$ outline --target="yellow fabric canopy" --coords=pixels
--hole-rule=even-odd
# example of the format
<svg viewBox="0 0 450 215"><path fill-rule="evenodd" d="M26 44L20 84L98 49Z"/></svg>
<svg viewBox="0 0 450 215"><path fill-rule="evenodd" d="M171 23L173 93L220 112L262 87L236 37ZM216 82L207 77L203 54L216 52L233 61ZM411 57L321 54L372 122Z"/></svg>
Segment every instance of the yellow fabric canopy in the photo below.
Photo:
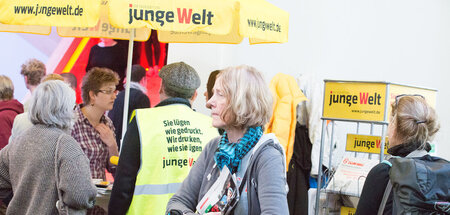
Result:
<svg viewBox="0 0 450 215"><path fill-rule="evenodd" d="M288 36L289 14L264 0L212 0L208 1L198 0L116 0L112 1L104 0L24 0L18 1L0 0L0 27L0 31L42 34L50 34L50 28L45 26L57 26L59 35L65 37L97 37L117 39L129 39L131 29L135 28L135 41L146 41L150 35L150 29L158 30L158 37L161 42L182 43L225 43L236 44L241 43L244 37L248 37L251 44L264 43L280 43L287 42Z"/></svg>
<svg viewBox="0 0 450 215"><path fill-rule="evenodd" d="M0 0L0 22L5 23L0 25L0 31L5 32L28 33L46 35L50 34L51 30L50 26L58 26L57 31L60 36L65 37L83 37L100 38L123 39L130 39L130 34L132 29L115 28L109 22L109 0L100 0L88 1L91 3L86 3L86 1L75 1L71 0L57 1L40 0L34 1L25 1L13 4L14 1ZM147 28L134 29L135 35L134 41L147 41L150 35L151 29ZM30 25L35 22L38 26ZM8 16L7 19L2 16ZM13 10L7 9L12 7ZM13 13L7 13L12 11Z"/></svg>
<svg viewBox="0 0 450 215"><path fill-rule="evenodd" d="M120 28L141 27L147 27L158 30L158 37L161 42L182 43L227 43L236 44L241 42L244 37L248 37L251 44L264 43L280 43L287 42L288 36L289 14L264 0L213 0L209 1L191 0L158 0L154 1L138 0L116 0L110 3L110 20L112 25Z"/></svg>
<svg viewBox="0 0 450 215"><path fill-rule="evenodd" d="M59 1L51 0L23 0L19 1L5 0L0 0L0 23L12 25L28 25L51 26L65 26L92 27L97 23L99 16L99 11L101 0L57 0Z"/></svg>
<svg viewBox="0 0 450 215"><path fill-rule="evenodd" d="M171 31L202 31L208 33L219 34L223 35L229 33L232 25L232 19L237 12L234 6L229 1L217 0L212 1L196 0L154 0L150 1L146 0L115 0L110 3L109 17L111 24L116 27L123 28L135 28L146 27L158 30Z"/></svg>
<svg viewBox="0 0 450 215"><path fill-rule="evenodd" d="M58 34L63 37L81 37L102 38L106 38L127 40L130 39L130 35L131 31L135 30L135 41L147 41L149 38L151 33L151 29L147 28L127 29L121 28L117 28L112 26L109 21L109 1L103 0L100 9L100 17L96 25L90 28L86 27L58 27L57 30Z"/></svg>
<svg viewBox="0 0 450 215"><path fill-rule="evenodd" d="M43 35L49 35L51 31L51 27L47 26L40 26L20 25L12 25L0 24L0 31L3 32L22 33L27 33Z"/></svg>

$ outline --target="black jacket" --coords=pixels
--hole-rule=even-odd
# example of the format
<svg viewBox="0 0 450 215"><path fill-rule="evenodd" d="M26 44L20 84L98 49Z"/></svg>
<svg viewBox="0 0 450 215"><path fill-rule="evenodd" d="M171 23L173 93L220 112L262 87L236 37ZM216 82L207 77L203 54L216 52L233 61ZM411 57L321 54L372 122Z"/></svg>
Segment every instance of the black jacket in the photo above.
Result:
<svg viewBox="0 0 450 215"><path fill-rule="evenodd" d="M370 171L365 182L360 199L358 203L357 209L355 214L360 215L377 215L379 207L383 198L384 193L389 180L389 176L390 166L384 163L380 163L373 167ZM393 207L392 190L386 203L385 208L382 214L393 214L392 207ZM426 156L416 158L422 160L430 160L430 155L424 155Z"/></svg>
<svg viewBox="0 0 450 215"><path fill-rule="evenodd" d="M116 141L120 150L120 142L122 134L124 101L125 93L125 89L118 94L116 99L114 103L113 109L108 113L109 118L111 119L115 128ZM128 119L130 119L131 114L135 109L144 108L150 108L150 101L147 95L138 89L130 88L130 94L128 114Z"/></svg>

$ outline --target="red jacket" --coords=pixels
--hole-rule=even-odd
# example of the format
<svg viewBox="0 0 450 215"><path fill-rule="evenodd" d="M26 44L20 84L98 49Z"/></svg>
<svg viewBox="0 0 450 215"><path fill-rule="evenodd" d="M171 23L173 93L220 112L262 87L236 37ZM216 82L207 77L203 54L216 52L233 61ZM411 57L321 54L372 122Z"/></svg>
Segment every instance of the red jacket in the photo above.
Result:
<svg viewBox="0 0 450 215"><path fill-rule="evenodd" d="M9 138L11 134L11 130L13 125L14 119L17 115L24 112L23 105L15 99L11 99L13 100L4 101L0 101L0 149L1 149L7 145L8 143Z"/></svg>

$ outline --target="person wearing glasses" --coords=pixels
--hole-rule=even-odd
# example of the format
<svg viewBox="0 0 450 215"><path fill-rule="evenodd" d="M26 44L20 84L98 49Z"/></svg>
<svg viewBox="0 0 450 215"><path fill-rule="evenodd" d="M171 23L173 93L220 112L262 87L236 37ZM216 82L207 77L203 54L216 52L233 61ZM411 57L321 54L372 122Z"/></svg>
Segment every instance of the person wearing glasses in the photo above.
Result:
<svg viewBox="0 0 450 215"><path fill-rule="evenodd" d="M430 159L428 153L431 149L430 143L440 127L434 109L428 105L423 96L417 95L401 95L397 96L395 101L392 105L391 118L388 128L387 134L389 138L389 144L388 153L393 156L417 158L423 160ZM357 207L356 214L364 215L377 214L380 205L382 201L384 192L389 180L389 173L390 167L385 163L380 163L371 169L364 184L361 196ZM392 214L392 192L387 201L386 205L382 214Z"/></svg>
<svg viewBox="0 0 450 215"><path fill-rule="evenodd" d="M114 132L114 127L112 121L105 113L113 108L117 93L116 86L119 80L118 75L110 69L94 67L83 77L81 89L82 93L83 103L79 105L75 106L76 120L72 130L72 135L80 144L84 152L90 160L90 165L91 175L93 179L101 179L106 180L105 169L114 174L114 167L109 161L111 156L118 156L118 149Z"/></svg>

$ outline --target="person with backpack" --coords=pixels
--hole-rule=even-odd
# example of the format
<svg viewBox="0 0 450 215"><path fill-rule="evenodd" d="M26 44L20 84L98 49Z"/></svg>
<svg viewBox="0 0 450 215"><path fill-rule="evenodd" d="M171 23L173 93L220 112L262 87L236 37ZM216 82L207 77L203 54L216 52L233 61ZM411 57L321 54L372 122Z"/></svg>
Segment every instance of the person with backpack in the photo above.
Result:
<svg viewBox="0 0 450 215"><path fill-rule="evenodd" d="M430 142L439 129L439 125L434 109L428 105L423 96L419 95L398 95L392 105L391 118L388 128L389 145L388 152L394 157L384 161L372 168L367 177L362 192L355 214L363 215L378 214L444 214L449 212L448 202L449 200L449 181L450 173L449 162L443 159L431 156L427 153L431 150ZM438 208L440 203L447 204L447 212Z"/></svg>

